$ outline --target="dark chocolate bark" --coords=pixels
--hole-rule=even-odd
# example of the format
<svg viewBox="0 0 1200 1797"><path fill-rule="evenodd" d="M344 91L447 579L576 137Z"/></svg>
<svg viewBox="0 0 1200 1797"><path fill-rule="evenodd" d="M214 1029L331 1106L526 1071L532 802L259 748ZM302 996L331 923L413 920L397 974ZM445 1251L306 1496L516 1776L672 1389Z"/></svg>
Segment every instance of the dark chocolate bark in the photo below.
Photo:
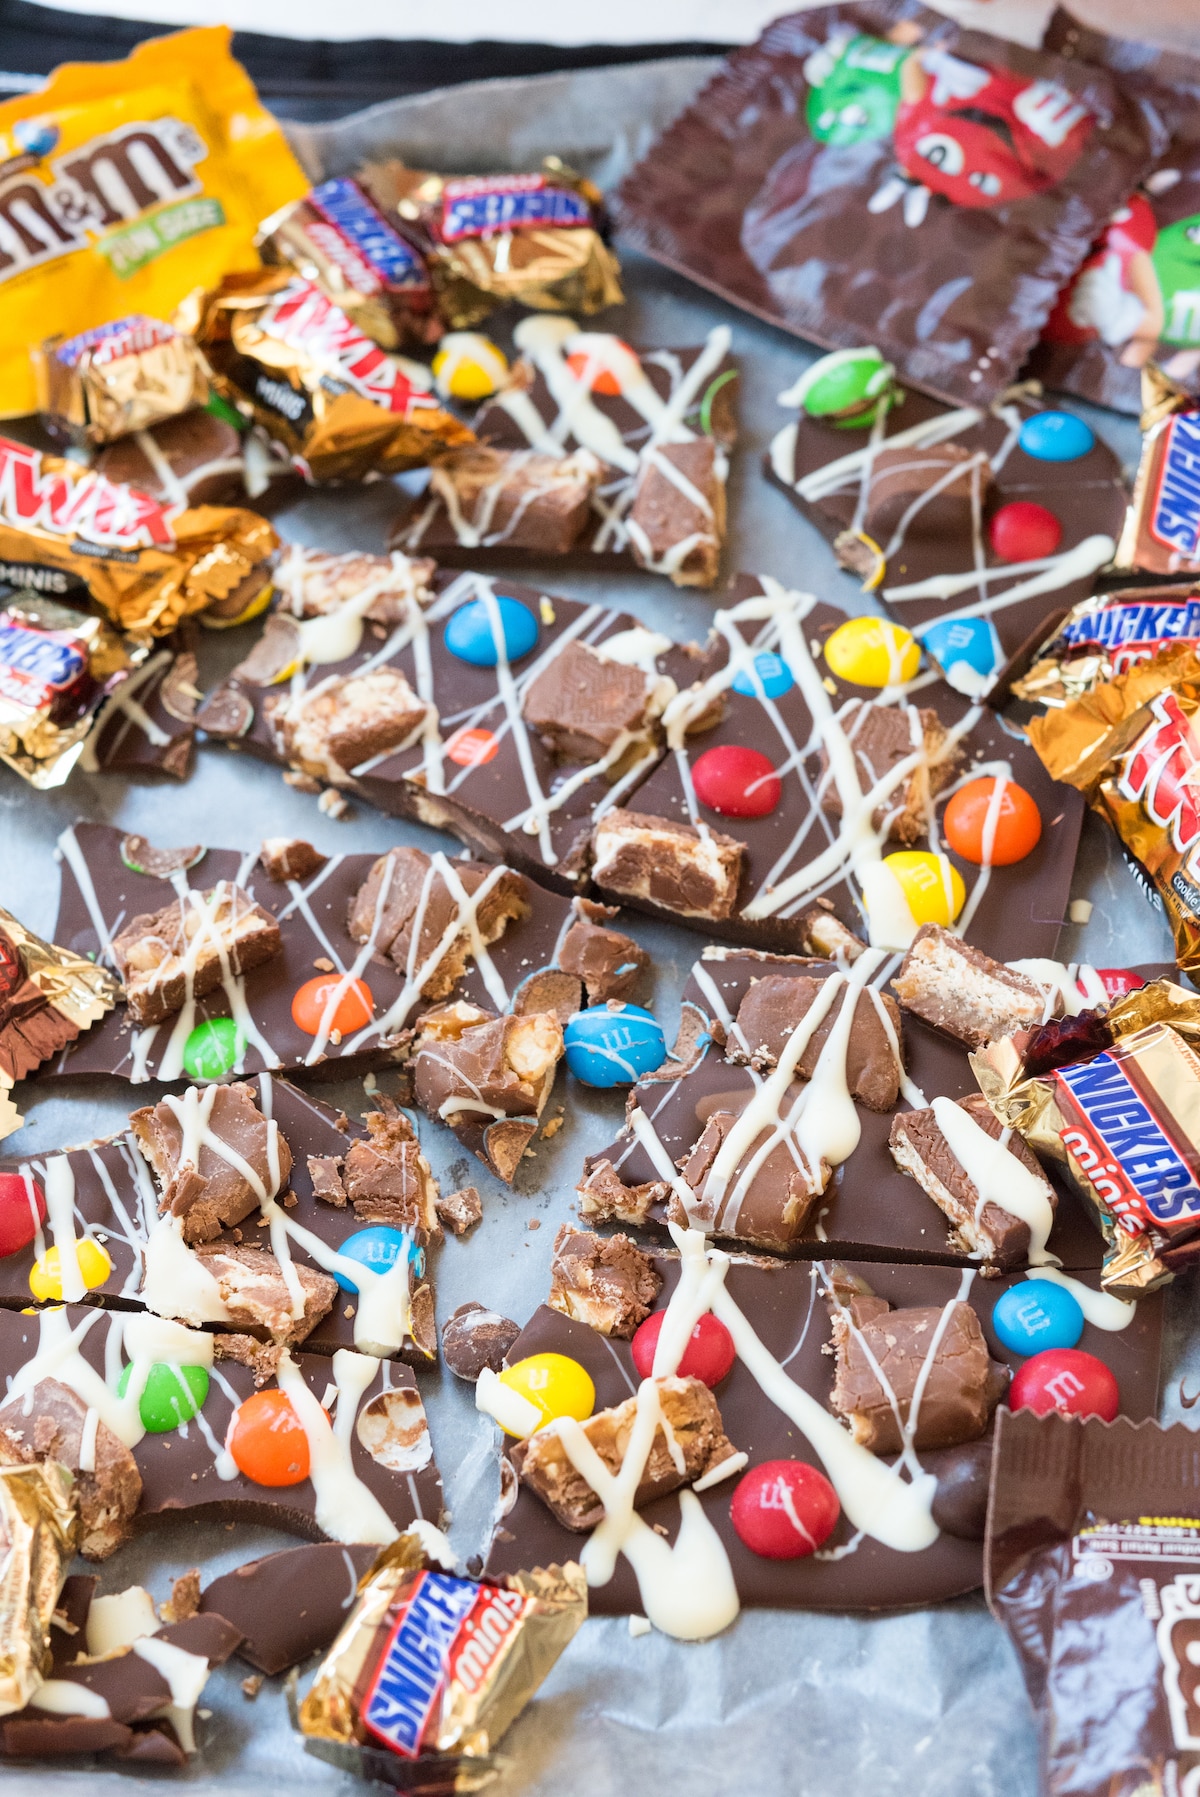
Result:
<svg viewBox="0 0 1200 1797"><path fill-rule="evenodd" d="M120 685L103 710L80 761L84 770L106 773L159 772L180 780L188 778L193 762L194 716L199 697L197 660L182 630L168 647L160 647Z"/></svg>
<svg viewBox="0 0 1200 1797"><path fill-rule="evenodd" d="M375 1547L312 1542L251 1561L208 1583L201 1596L201 1614L214 1613L232 1623L244 1636L235 1652L266 1675L278 1673L329 1646L344 1622L356 1595L358 1582L371 1567L379 1551Z"/></svg>

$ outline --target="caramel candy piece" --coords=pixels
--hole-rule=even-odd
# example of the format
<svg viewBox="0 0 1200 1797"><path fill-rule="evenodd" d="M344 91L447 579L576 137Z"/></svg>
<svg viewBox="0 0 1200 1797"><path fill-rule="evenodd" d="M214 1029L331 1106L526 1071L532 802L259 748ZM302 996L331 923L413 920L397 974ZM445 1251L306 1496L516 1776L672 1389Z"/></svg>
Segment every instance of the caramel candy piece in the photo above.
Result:
<svg viewBox="0 0 1200 1797"><path fill-rule="evenodd" d="M1021 1030L1041 1024L1046 1014L1046 994L1035 982L1016 969L994 960L939 924L925 924L918 931L891 986L904 1008L939 1030L976 1049Z"/></svg>
<svg viewBox="0 0 1200 1797"><path fill-rule="evenodd" d="M537 733L548 752L566 761L588 764L598 761L620 746L643 749L649 744L659 681L650 679L640 668L606 658L601 650L571 639L550 659L527 687L522 703L522 718Z"/></svg>
<svg viewBox="0 0 1200 1797"><path fill-rule="evenodd" d="M280 750L293 768L314 778L344 785L359 764L408 745L424 727L429 708L419 699L400 670L388 665L358 674L322 680L297 697L289 693L271 695L265 702L265 713L274 730Z"/></svg>
<svg viewBox="0 0 1200 1797"><path fill-rule="evenodd" d="M953 1154L937 1122L933 1108L900 1113L893 1120L888 1144L897 1167L912 1176L953 1225L948 1246L984 1263L983 1273L1007 1273L1026 1266L1030 1242L1029 1224L991 1200L979 1211L979 1194L969 1174ZM1057 1196L1030 1148L1016 1131L1009 1131L1006 1145L1009 1153L1040 1181L1052 1210L1056 1208ZM999 1140L1006 1133L982 1094L974 1094L957 1102L992 1139Z"/></svg>
<svg viewBox="0 0 1200 1797"><path fill-rule="evenodd" d="M25 1396L10 1400L0 1407L0 1447L7 1458L24 1463L55 1460L73 1473L81 1525L80 1552L91 1560L104 1560L129 1538L142 1493L142 1478L132 1454L101 1419L96 1428L90 1466L85 1470L81 1465L82 1447L89 1406L74 1390L51 1378L43 1378Z"/></svg>
<svg viewBox="0 0 1200 1797"><path fill-rule="evenodd" d="M556 1067L563 1052L563 1031L557 1018L548 1014L496 1017L460 1001L427 1013L419 1020L414 1069L414 1094L418 1105L428 1115L444 1122L501 1178L510 1182L552 1089Z"/></svg>
<svg viewBox="0 0 1200 1797"><path fill-rule="evenodd" d="M140 1150L154 1172L160 1189L160 1213L181 1216L183 1240L190 1244L213 1240L225 1227L235 1226L260 1205L260 1194L240 1170L220 1154L213 1141L227 1145L255 1173L261 1189L273 1192L272 1158L278 1171L280 1192L287 1186L293 1160L286 1140L256 1106L254 1090L243 1082L209 1087L202 1095L196 1091L133 1112L129 1121ZM178 1113L195 1099L202 1118L197 1162L182 1159L188 1135ZM274 1135L274 1156L268 1151Z"/></svg>
<svg viewBox="0 0 1200 1797"><path fill-rule="evenodd" d="M803 976L767 975L753 982L740 1004L727 1047L727 1059L738 1064L748 1064L759 1070L774 1067L788 1042L824 988L825 980ZM863 990L856 995L854 1016L846 1053L846 1083L851 1096L877 1112L891 1111L897 1103L902 1070L872 993ZM811 1078L847 997L843 987L813 1033L794 1071L797 1079ZM885 996L880 999L889 1017L895 1042L901 1043L900 1012L894 1000Z"/></svg>
<svg viewBox="0 0 1200 1797"><path fill-rule="evenodd" d="M377 861L350 903L347 924L349 934L358 942L374 941L374 958L391 960L400 972L411 978L422 972L421 995L430 1001L445 998L465 972L472 952L471 912L474 916L474 927L486 947L502 937L509 922L529 915L524 877L506 868L499 870L471 862L445 863L451 870L450 879L423 851L407 847L391 850ZM468 902L464 907L455 893L460 885ZM456 933L447 935L456 919L460 926ZM420 932L414 942L414 923Z"/></svg>
<svg viewBox="0 0 1200 1797"><path fill-rule="evenodd" d="M887 706L852 699L842 710L840 721L854 748L856 769L863 795L869 793L891 770L917 752L923 757L910 774L876 807L872 815L872 828L887 831L888 840L909 844L926 834L932 800L952 779L961 758L960 750L946 751L947 732L936 711L901 705ZM836 820L842 817L841 795L830 774L827 751L821 750L822 809Z"/></svg>
<svg viewBox="0 0 1200 1797"><path fill-rule="evenodd" d="M587 1221L618 1221L640 1227L644 1226L653 1207L666 1202L672 1189L664 1182L656 1181L634 1186L626 1186L610 1160L589 1158L585 1163L584 1178L576 1188L580 1203L580 1216Z"/></svg>
<svg viewBox="0 0 1200 1797"><path fill-rule="evenodd" d="M262 1327L280 1344L294 1344L304 1340L332 1308L338 1293L337 1281L327 1274L298 1262L293 1265L304 1295L304 1311L299 1318L292 1316L292 1294L275 1254L246 1244L200 1246L196 1253L217 1282L220 1296L228 1311L230 1323L243 1328Z"/></svg>
<svg viewBox="0 0 1200 1797"><path fill-rule="evenodd" d="M364 1116L369 1139L353 1141L342 1165L341 1184L347 1198L362 1222L384 1224L408 1232L421 1244L440 1239L437 1215L438 1187L409 1120L396 1106L388 1105Z"/></svg>
<svg viewBox="0 0 1200 1797"><path fill-rule="evenodd" d="M693 826L616 807L600 819L592 834L593 876L597 884L621 896L650 903L680 915L723 920L734 911L746 850L740 841L710 829L703 834Z"/></svg>
<svg viewBox="0 0 1200 1797"><path fill-rule="evenodd" d="M236 975L250 971L282 951L278 921L233 882L223 880L206 892L192 891L156 913L136 916L112 943L113 956L125 988L130 1014L140 1026L159 1022L180 1009L189 995L198 999L219 987L226 972Z"/></svg>
<svg viewBox="0 0 1200 1797"><path fill-rule="evenodd" d="M571 925L559 948L558 965L564 971L577 975L584 983L588 1006L613 1000L626 1001L631 999L650 960L648 952L624 933L604 927L602 920L615 915L615 908L600 906L578 899L574 901L578 917Z"/></svg>
<svg viewBox="0 0 1200 1797"><path fill-rule="evenodd" d="M532 450L500 450L479 445L456 450L439 458L431 470L430 494L440 499L460 544L471 546L521 548L544 555L563 555L574 547L590 518L592 496L603 477L603 465L593 453L583 448L558 458ZM426 510L409 529L403 542L407 548L418 548L428 515Z"/></svg>
<svg viewBox="0 0 1200 1797"><path fill-rule="evenodd" d="M269 878L279 882L302 881L319 872L330 859L305 840L292 838L277 837L263 840L258 861Z"/></svg>
<svg viewBox="0 0 1200 1797"><path fill-rule="evenodd" d="M663 1283L652 1259L627 1236L620 1233L606 1238L565 1224L560 1227L554 1243L548 1306L589 1325L603 1335L629 1339L653 1308Z"/></svg>
<svg viewBox="0 0 1200 1797"><path fill-rule="evenodd" d="M725 453L711 437L701 436L685 443L657 443L642 457L627 521L629 538L637 564L651 571L665 574L678 586L711 587L717 579L726 524Z"/></svg>
<svg viewBox="0 0 1200 1797"><path fill-rule="evenodd" d="M736 1452L725 1434L716 1397L697 1379L673 1375L656 1381L662 1416L671 1437L670 1443L660 1423L633 1501L637 1508L694 1480ZM565 1528L579 1533L594 1528L604 1519L604 1506L570 1461L555 1428L545 1428L510 1449L510 1458L523 1484L529 1486ZM580 1425L592 1446L614 1476L621 1470L636 1417L638 1399L632 1396L620 1405L597 1413ZM672 1444L685 1463L681 1473L672 1452Z"/></svg>
<svg viewBox="0 0 1200 1797"><path fill-rule="evenodd" d="M521 1333L520 1325L472 1300L456 1309L442 1329L442 1350L446 1365L455 1376L474 1383L485 1367L497 1373L502 1369L507 1353Z"/></svg>
<svg viewBox="0 0 1200 1797"><path fill-rule="evenodd" d="M456 1236L465 1235L482 1220L483 1210L481 1199L476 1187L467 1186L457 1191L440 1196L436 1203L436 1213L440 1222Z"/></svg>

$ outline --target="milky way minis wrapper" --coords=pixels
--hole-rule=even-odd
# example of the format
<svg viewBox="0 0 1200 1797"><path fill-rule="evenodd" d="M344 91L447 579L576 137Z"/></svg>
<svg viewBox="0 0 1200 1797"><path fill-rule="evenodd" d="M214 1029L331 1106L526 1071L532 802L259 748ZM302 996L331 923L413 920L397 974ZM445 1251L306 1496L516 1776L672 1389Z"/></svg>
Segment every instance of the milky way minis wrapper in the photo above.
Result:
<svg viewBox="0 0 1200 1797"><path fill-rule="evenodd" d="M1004 1038L970 1057L977 1079L995 1114L1040 1154L1061 1163L1101 1229L1107 1243L1101 1285L1119 1297L1137 1299L1200 1257L1200 996L1162 978L1117 999L1103 1017L1089 1014Z"/></svg>
<svg viewBox="0 0 1200 1797"><path fill-rule="evenodd" d="M264 607L269 596L269 562L279 542L263 517L241 508L166 504L135 487L112 481L99 473L0 436L0 577L11 583L57 593L85 588L113 622L125 631L165 635L188 615L211 609L223 622L233 622Z"/></svg>
<svg viewBox="0 0 1200 1797"><path fill-rule="evenodd" d="M342 177L326 181L264 223L257 243L266 262L287 267L318 286L366 335L387 351L428 345L438 340L444 327L434 309L432 281L423 255L390 225L357 182Z"/></svg>
<svg viewBox="0 0 1200 1797"><path fill-rule="evenodd" d="M599 233L604 210L599 189L554 158L546 158L540 172L452 177L411 169L396 161L367 164L360 172L361 183L377 202L421 248L430 266L440 314L449 329L469 329L506 301L517 301L535 309L588 314L623 301L617 261Z"/></svg>
<svg viewBox="0 0 1200 1797"><path fill-rule="evenodd" d="M33 352L39 411L51 435L68 442L98 447L205 405L209 397L209 370L195 343L165 321L134 315L66 339L51 339Z"/></svg>
<svg viewBox="0 0 1200 1797"><path fill-rule="evenodd" d="M83 753L84 743L104 702L149 651L145 644L125 644L103 620L27 591L0 603L0 760L42 790L62 785Z"/></svg>
<svg viewBox="0 0 1200 1797"><path fill-rule="evenodd" d="M369 1747L379 1744L409 1762L429 1754L486 1757L536 1690L587 1615L586 1579L576 1564L518 1574L504 1584L478 1582L425 1568L420 1540L409 1533L385 1550L361 1588L354 1608L298 1710L301 1732L322 1740Z"/></svg>
<svg viewBox="0 0 1200 1797"><path fill-rule="evenodd" d="M0 1467L0 1715L21 1711L43 1678L48 1660L51 1621L77 1543L78 1523L71 1492L71 1475L55 1462Z"/></svg>
<svg viewBox="0 0 1200 1797"><path fill-rule="evenodd" d="M217 388L286 448L305 477L315 482L361 479L372 473L389 474L430 461L439 451L475 441L472 431L444 409L429 388L428 369L382 351L317 285L287 270L229 280L212 295L194 294L178 316L194 330L212 365Z"/></svg>
<svg viewBox="0 0 1200 1797"><path fill-rule="evenodd" d="M1129 588L1092 596L1076 605L1037 652L1028 672L1010 686L1013 697L1059 707L1177 644L1193 649L1200 647L1200 585L1165 585Z"/></svg>
<svg viewBox="0 0 1200 1797"><path fill-rule="evenodd" d="M22 1120L9 1096L14 1085L71 1042L114 1007L121 990L106 969L71 951L37 937L0 906L0 1139L15 1130Z"/></svg>

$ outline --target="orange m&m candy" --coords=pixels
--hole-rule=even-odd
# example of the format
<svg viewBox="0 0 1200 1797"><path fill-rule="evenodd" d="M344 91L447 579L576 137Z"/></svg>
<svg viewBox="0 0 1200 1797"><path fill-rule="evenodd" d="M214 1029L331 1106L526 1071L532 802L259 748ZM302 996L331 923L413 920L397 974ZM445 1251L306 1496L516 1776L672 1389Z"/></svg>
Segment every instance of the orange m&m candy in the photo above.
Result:
<svg viewBox="0 0 1200 1797"><path fill-rule="evenodd" d="M365 981L358 979L343 983L343 976L329 975L312 979L299 988L292 1001L292 1018L298 1028L307 1034L315 1037L324 1029L326 1033L344 1035L366 1027L374 1013L374 999ZM331 1016L326 1017L326 1011L336 997Z"/></svg>
<svg viewBox="0 0 1200 1797"><path fill-rule="evenodd" d="M494 759L499 749L499 742L495 735L487 729L475 727L459 729L445 744L445 755L457 765L468 768L482 766Z"/></svg>
<svg viewBox="0 0 1200 1797"><path fill-rule="evenodd" d="M240 1472L254 1483L269 1487L284 1487L299 1484L308 1478L310 1470L310 1450L307 1436L288 1396L280 1389L255 1392L243 1402L232 1418L226 1446Z"/></svg>
<svg viewBox="0 0 1200 1797"><path fill-rule="evenodd" d="M619 396L623 390L618 370L620 361L627 357L632 365L637 365L636 353L621 340L614 337L611 341L614 347L611 362L598 350L577 350L566 356L566 365L577 381L587 384L591 391L606 396Z"/></svg>
<svg viewBox="0 0 1200 1797"><path fill-rule="evenodd" d="M997 800L997 779L988 775L969 782L952 795L945 808L943 826L948 845L965 860L978 865L1006 866L1022 860L1031 853L1040 839L1043 824L1037 804L1026 790L1009 779L999 782L1002 789Z"/></svg>

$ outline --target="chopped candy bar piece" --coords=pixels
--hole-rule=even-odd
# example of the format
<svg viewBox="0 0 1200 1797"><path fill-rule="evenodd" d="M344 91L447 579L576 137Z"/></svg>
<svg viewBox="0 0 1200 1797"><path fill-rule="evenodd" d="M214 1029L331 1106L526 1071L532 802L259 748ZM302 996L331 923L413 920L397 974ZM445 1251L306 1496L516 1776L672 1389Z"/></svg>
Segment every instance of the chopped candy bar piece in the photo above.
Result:
<svg viewBox="0 0 1200 1797"><path fill-rule="evenodd" d="M426 1114L446 1122L473 1151L502 1178L510 1182L550 1094L557 1064L563 1053L563 1031L556 1017L538 1013L498 1018L460 1001L425 1014L419 1021L414 1064L414 1091L417 1103Z"/></svg>
<svg viewBox="0 0 1200 1797"><path fill-rule="evenodd" d="M337 1281L330 1275L304 1265L295 1265L294 1272L303 1293L303 1314L297 1318L292 1314L293 1294L275 1254L246 1244L203 1244L197 1251L198 1259L217 1282L220 1297L229 1314L228 1320L237 1327L264 1327L276 1341L292 1344L304 1340L332 1309L338 1293Z"/></svg>
<svg viewBox="0 0 1200 1797"><path fill-rule="evenodd" d="M268 1197L273 1197L287 1186L293 1159L285 1137L257 1106L255 1090L243 1082L190 1090L133 1113L129 1121L141 1152L155 1173L160 1188L160 1212L181 1217L183 1240L191 1244L213 1240L222 1229L240 1223Z"/></svg>
<svg viewBox="0 0 1200 1797"><path fill-rule="evenodd" d="M528 684L522 703L522 715L550 753L567 761L587 764L614 756L609 775L614 779L625 756L632 763L652 742L652 723L675 690L674 683L646 674L641 668L612 658L586 644L576 641L567 643Z"/></svg>
<svg viewBox="0 0 1200 1797"><path fill-rule="evenodd" d="M727 1059L759 1069L774 1068L825 986L823 979L768 974L754 981L740 1004L727 1046ZM896 1002L869 989L858 993L846 1051L846 1082L849 1094L877 1112L891 1111L897 1102L903 1069L896 1055L902 1039L900 1016ZM795 1078L810 1079L846 1001L844 992L838 994L813 1032L795 1066Z"/></svg>
<svg viewBox="0 0 1200 1797"><path fill-rule="evenodd" d="M345 1207L347 1199L341 1176L342 1157L309 1155L306 1160L314 1197L339 1208Z"/></svg>
<svg viewBox="0 0 1200 1797"><path fill-rule="evenodd" d="M435 1240L439 1233L436 1208L438 1188L409 1119L393 1106L366 1114L367 1138L353 1141L346 1154L340 1180L347 1199L362 1222L389 1226L410 1232L419 1242Z"/></svg>
<svg viewBox="0 0 1200 1797"><path fill-rule="evenodd" d="M392 666L383 666L359 674L331 677L297 694L286 692L268 696L264 706L265 715L276 733L282 755L294 769L337 785L347 783L348 776L361 764L409 745L425 727L430 709L415 695L404 674Z"/></svg>
<svg viewBox="0 0 1200 1797"><path fill-rule="evenodd" d="M294 544L286 546L273 573L273 585L281 601L281 609L295 618L310 618L334 613L350 600L358 612L368 591L370 600L358 614L367 620L391 628L406 621L411 604L426 605L432 601L431 583L436 571L434 562L426 558L413 560L403 554L375 555L354 551L342 555Z"/></svg>
<svg viewBox="0 0 1200 1797"><path fill-rule="evenodd" d="M156 913L134 917L112 942L112 955L124 984L130 1013L139 1024L157 1024L192 1000L206 995L230 979L268 962L282 950L279 923L238 885L224 879L208 891L191 891Z"/></svg>
<svg viewBox="0 0 1200 1797"><path fill-rule="evenodd" d="M454 1192L440 1196L436 1203L436 1213L439 1221L456 1236L465 1235L482 1220L483 1210L481 1199L476 1187L466 1186Z"/></svg>
<svg viewBox="0 0 1200 1797"><path fill-rule="evenodd" d="M975 1048L1042 1022L1046 1015L1047 999L1045 991L1024 973L993 959L938 924L922 925L891 985L904 1008L937 1029Z"/></svg>
<svg viewBox="0 0 1200 1797"><path fill-rule="evenodd" d="M678 586L712 587L718 576L726 522L726 454L712 438L704 437L681 443L656 443L645 452L636 480L628 517L628 536L637 563L650 571L666 574Z"/></svg>
<svg viewBox="0 0 1200 1797"><path fill-rule="evenodd" d="M354 941L373 943L373 958L382 961L386 956L429 1001L446 997L462 975L478 943L486 947L499 940L511 921L528 916L530 907L524 878L509 869L490 868L474 862L435 863L423 851L408 847L393 849L375 863L350 903L346 927Z"/></svg>
<svg viewBox="0 0 1200 1797"><path fill-rule="evenodd" d="M696 826L616 807L603 816L592 834L592 864L594 879L607 890L626 898L645 901L688 918L727 919L734 910L746 852L742 842L706 827L702 833Z"/></svg>
<svg viewBox="0 0 1200 1797"><path fill-rule="evenodd" d="M548 1305L566 1315L586 1323L606 1336L629 1338L653 1308L663 1282L652 1258L623 1233L603 1238L565 1223L560 1227L554 1244Z"/></svg>
<svg viewBox="0 0 1200 1797"><path fill-rule="evenodd" d="M592 496L604 476L601 462L586 449L559 457L527 450L504 450L480 446L456 450L438 460L431 470L430 499L397 544L413 550L421 547L428 521L440 503L462 542L490 549L500 545L547 555L564 555L573 549L589 521Z"/></svg>
<svg viewBox="0 0 1200 1797"><path fill-rule="evenodd" d="M669 1210L670 1220L684 1227L690 1221L720 1226L720 1231L736 1233L739 1240L777 1251L794 1249L815 1213L817 1201L829 1185L832 1169L826 1158L813 1164L788 1135L767 1122L739 1156L719 1197L705 1189L719 1154L740 1119L736 1113L716 1108L708 1114L702 1134L681 1162L682 1178L696 1198L687 1215L677 1193L672 1194ZM753 1186L753 1206L743 1205L741 1195ZM729 1210L734 1212L733 1224L726 1221Z"/></svg>
<svg viewBox="0 0 1200 1797"><path fill-rule="evenodd" d="M260 864L270 879L282 882L299 882L307 880L326 866L329 858L303 839L277 837L263 840L259 858Z"/></svg>
<svg viewBox="0 0 1200 1797"><path fill-rule="evenodd" d="M853 748L858 779L863 795L868 794L906 759L920 757L914 770L891 789L872 812L872 826L892 840L910 845L926 833L933 799L952 779L961 753L947 749L947 731L935 711L911 706L885 706L852 699L843 709L840 721ZM823 750L820 769L823 786L822 807L831 818L842 818L843 808L840 788L830 777L828 757Z"/></svg>
<svg viewBox="0 0 1200 1797"><path fill-rule="evenodd" d="M584 981L588 1005L632 999L642 975L650 963L650 955L629 936L603 926L617 914L616 908L577 899L575 903L577 918L565 935L559 949L558 966L565 971L577 975Z"/></svg>
<svg viewBox="0 0 1200 1797"><path fill-rule="evenodd" d="M580 1200L580 1214L587 1221L617 1221L644 1227L654 1206L664 1204L670 1196L670 1186L661 1180L629 1186L624 1183L609 1158L601 1158L588 1163L584 1178L577 1189Z"/></svg>
<svg viewBox="0 0 1200 1797"><path fill-rule="evenodd" d="M852 964L865 949L867 945L837 918L831 909L823 908L827 901L819 901L818 905L803 920L804 936L801 946L803 952L820 958Z"/></svg>

